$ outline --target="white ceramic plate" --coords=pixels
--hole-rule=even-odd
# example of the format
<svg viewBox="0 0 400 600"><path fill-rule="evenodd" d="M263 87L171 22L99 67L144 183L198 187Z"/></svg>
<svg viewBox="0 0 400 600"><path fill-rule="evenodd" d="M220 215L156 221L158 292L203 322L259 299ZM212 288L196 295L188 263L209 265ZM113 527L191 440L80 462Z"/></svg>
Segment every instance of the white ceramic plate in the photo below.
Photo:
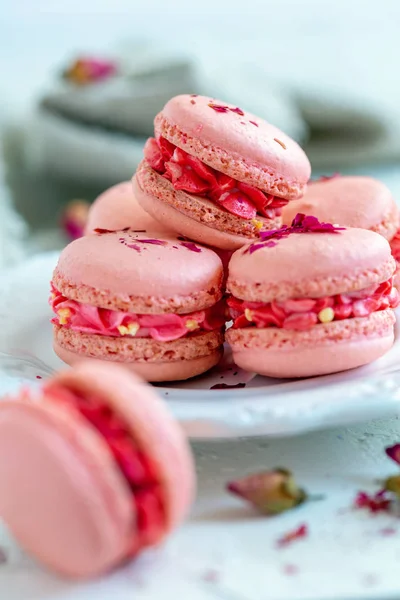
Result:
<svg viewBox="0 0 400 600"><path fill-rule="evenodd" d="M242 371L233 364L227 351L223 364L208 374L187 382L157 386L158 391L168 402L173 412L192 438L218 438L242 436L279 436L296 434L322 428L400 414L400 339L398 335L394 347L387 355L372 365L347 372L328 376L291 381L266 378ZM34 385L63 365L52 349L51 312L47 303L51 274L57 260L57 253L39 255L0 275L0 393L15 390L22 382ZM224 389L211 389L216 385L229 386Z"/></svg>

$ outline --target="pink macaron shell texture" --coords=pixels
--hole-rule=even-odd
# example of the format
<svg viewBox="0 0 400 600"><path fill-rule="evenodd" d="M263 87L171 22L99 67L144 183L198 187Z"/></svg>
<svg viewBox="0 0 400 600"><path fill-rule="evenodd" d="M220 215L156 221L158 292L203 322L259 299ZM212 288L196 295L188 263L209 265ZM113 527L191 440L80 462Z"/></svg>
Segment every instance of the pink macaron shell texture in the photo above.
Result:
<svg viewBox="0 0 400 600"><path fill-rule="evenodd" d="M271 377L285 378L308 377L343 371L367 364L383 356L393 346L395 317L392 310L385 310L372 314L368 317L350 319L318 325L306 331L298 331L275 328L260 329L256 328L230 329L227 333L227 338L232 347L234 361L241 368Z"/></svg>
<svg viewBox="0 0 400 600"><path fill-rule="evenodd" d="M97 306L140 313L189 312L212 306L221 296L220 287L223 275L222 265L219 258L212 250L172 237L130 232L119 232L83 237L68 245L61 254L53 276L53 283L58 290L69 298Z"/></svg>
<svg viewBox="0 0 400 600"><path fill-rule="evenodd" d="M352 228L335 233L294 233L283 239L276 239L276 246L260 248L251 254L246 247L236 251L229 262L228 290L236 297L251 301L268 302L272 300L283 300L293 297L317 297L359 290L386 280L394 274L395 264L388 242L381 236L371 231Z"/></svg>
<svg viewBox="0 0 400 600"><path fill-rule="evenodd" d="M346 226L373 230L390 240L399 227L399 212L390 190L380 181L369 177L359 176L338 176L324 181L318 181L311 183L302 199L291 202L283 208L283 220L284 224L290 225L297 213L302 213L315 216L321 221L333 223Z"/></svg>
<svg viewBox="0 0 400 600"><path fill-rule="evenodd" d="M131 182L127 181L116 185L103 192L94 202L90 208L87 222L85 230L86 235L92 233L95 228L114 230L119 230L129 227L133 229L154 230L166 232L170 231L167 227L158 221L156 221L147 213L143 210L133 194Z"/></svg>
<svg viewBox="0 0 400 600"><path fill-rule="evenodd" d="M286 352L278 352L274 350L257 350L233 351L233 356L236 366L251 372L256 372L261 375L278 378L300 378L324 375L356 368L370 363L384 355L393 346L393 334L389 334L385 337L362 340L357 339L353 342L332 345L323 349L323 352L320 347L306 348L299 347Z"/></svg>
<svg viewBox="0 0 400 600"><path fill-rule="evenodd" d="M119 365L107 364L95 361L83 361L73 369L61 372L54 377L54 382L72 390L76 390L103 398L107 403L123 420L140 450L148 456L157 467L158 475L163 491L165 506L166 526L162 538L181 522L188 512L195 493L195 471L191 451L182 429L172 417L164 404L153 389Z"/></svg>
<svg viewBox="0 0 400 600"><path fill-rule="evenodd" d="M147 211L153 216L163 222L167 222L173 230L182 234L202 244L205 244L219 249L228 251L238 249L249 242L249 238L239 235L237 235L211 227L190 216L181 212L174 207L154 196L143 191L135 178L133 183L136 196L143 209ZM174 192L177 194L184 194L184 192Z"/></svg>
<svg viewBox="0 0 400 600"><path fill-rule="evenodd" d="M239 108L221 101L201 96L180 95L171 99L155 119L156 136L163 136L171 142L210 166L240 181L246 182L272 194L290 199L300 197L310 176L311 168L307 157L299 145L276 127ZM223 107L215 110L212 106Z"/></svg>
<svg viewBox="0 0 400 600"><path fill-rule="evenodd" d="M22 403L17 400L0 403L0 514L15 537L23 548L51 569L63 575L76 578L96 576L116 565L125 555L135 529L135 516L131 503L131 495L123 476L115 469L115 464L105 444L97 434L63 409L56 406L44 408L40 405Z"/></svg>
<svg viewBox="0 0 400 600"><path fill-rule="evenodd" d="M54 334L53 347L56 353L66 364L75 365L83 359L95 359L110 362L118 362L126 368L131 370L147 381L155 382L184 380L201 374L216 365L222 356L223 348L223 336L221 332L208 332L198 337L184 338L168 342L158 342L144 338L133 339L125 337L117 338L79 333L62 327L54 327Z"/></svg>

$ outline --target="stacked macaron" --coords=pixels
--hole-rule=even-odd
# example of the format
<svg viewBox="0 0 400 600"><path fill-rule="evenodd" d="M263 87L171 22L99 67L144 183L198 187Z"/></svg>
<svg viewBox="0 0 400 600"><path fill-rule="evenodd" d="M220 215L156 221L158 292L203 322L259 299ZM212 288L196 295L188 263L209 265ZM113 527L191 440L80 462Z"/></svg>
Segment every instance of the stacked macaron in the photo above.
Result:
<svg viewBox="0 0 400 600"><path fill-rule="evenodd" d="M117 232L98 229L94 233L70 243L62 252L53 275L50 303L53 310L54 350L67 364L73 364L83 358L94 358L123 363L150 381L182 380L202 373L218 363L222 354L223 332L226 318L222 286L223 272L221 260L213 251L182 238L141 231L126 230Z"/></svg>
<svg viewBox="0 0 400 600"><path fill-rule="evenodd" d="M232 105L199 95L182 95L171 99L155 119L155 138L148 139L144 151L144 159L138 168L133 184L135 194L142 207L156 219L166 223L175 231L197 241L222 249L233 250L256 238L260 231L275 229L280 226L282 209L289 201L302 196L310 176L310 164L303 150L290 138L274 126Z"/></svg>
<svg viewBox="0 0 400 600"><path fill-rule="evenodd" d="M396 266L388 241L375 232L353 228L342 228L320 222L313 216L297 215L292 225L263 236L261 241L247 246L235 252L230 262L227 288L231 295L228 299L233 325L227 332L227 338L232 347L235 362L242 368L273 377L305 377L342 371L366 364L380 357L391 348L394 340L394 309L399 303L399 294L392 284Z"/></svg>
<svg viewBox="0 0 400 600"><path fill-rule="evenodd" d="M387 351L393 342L394 309L399 299L393 284L395 268L386 239L390 242L394 256L400 259L399 211L388 189L381 182L365 177L324 177L308 186L310 164L301 147L272 125L231 104L193 94L173 97L155 119L155 137L147 140L142 161L132 179L132 188L126 181L103 193L90 209L86 239L73 243L63 251L52 281L52 299L55 352L70 365L85 356L124 363L150 381L177 380L195 376L216 365L222 353L225 321L234 320L226 335L238 366L269 376L298 377L335 372L369 363ZM228 300L223 297L227 276Z"/></svg>
<svg viewBox="0 0 400 600"><path fill-rule="evenodd" d="M373 178L364 176L341 176L337 174L331 177L324 177L311 183L303 197L287 205L283 210L283 223L289 226L297 212L315 216L322 221L339 224L348 227L356 227L370 230L378 233L388 240L397 263L400 263L400 217L398 208L391 192L385 184Z"/></svg>

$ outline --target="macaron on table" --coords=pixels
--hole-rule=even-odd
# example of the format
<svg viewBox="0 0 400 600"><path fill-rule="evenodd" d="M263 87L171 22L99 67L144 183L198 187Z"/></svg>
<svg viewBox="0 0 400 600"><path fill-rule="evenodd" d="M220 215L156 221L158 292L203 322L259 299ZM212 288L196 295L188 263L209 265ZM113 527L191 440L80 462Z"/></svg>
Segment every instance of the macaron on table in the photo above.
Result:
<svg viewBox="0 0 400 600"><path fill-rule="evenodd" d="M398 215L393 197L379 180L363 177L335 177L309 183L311 167L302 149L284 133L241 108L221 100L189 94L172 98L155 118L154 135L146 142L142 161L132 179L105 191L91 207L84 235L57 253L39 255L0 277L0 519L0 595L7 588L7 600L91 600L98 598L176 599L275 600L397 598L399 589L396 567L400 550L398 519L382 491L375 495L377 480L394 474L384 448L400 441L397 417L388 428L370 419L399 415L400 351L396 321L399 294L395 286ZM287 513L273 516L258 515L242 499L257 498L257 481L264 481L269 470L280 483L273 502L290 502L295 489L300 494ZM356 497L359 509L380 507L375 517L354 509ZM287 468L295 473L298 489Z"/></svg>

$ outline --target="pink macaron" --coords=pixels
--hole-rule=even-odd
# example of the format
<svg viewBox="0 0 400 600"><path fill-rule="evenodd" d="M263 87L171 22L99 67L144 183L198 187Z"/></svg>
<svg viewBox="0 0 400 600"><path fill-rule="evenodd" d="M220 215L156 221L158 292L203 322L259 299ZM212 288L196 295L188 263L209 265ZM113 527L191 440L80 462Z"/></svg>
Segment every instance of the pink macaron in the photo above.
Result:
<svg viewBox="0 0 400 600"><path fill-rule="evenodd" d="M318 221L315 217L298 215L291 226L263 236L262 241L247 246L235 252L230 262L227 288L231 295L228 302L234 325L225 335L233 350L233 356L237 365L247 370L271 377L305 377L337 372L367 364L383 355L393 345L395 316L392 309L398 305L399 296L392 284L396 266L387 241L381 236L371 231L355 228L341 229Z"/></svg>
<svg viewBox="0 0 400 600"><path fill-rule="evenodd" d="M161 231L166 232L170 231L164 224L157 221L141 208L133 193L131 181L118 184L106 190L94 201L89 210L85 231L86 235L92 233L97 229L121 230L127 227L134 229L139 229Z"/></svg>
<svg viewBox="0 0 400 600"><path fill-rule="evenodd" d="M274 126L232 105L198 95L181 95L171 99L155 119L155 137L147 141L144 153L145 158L139 166L133 183L135 195L144 209L161 222L166 222L176 231L202 243L228 250L235 249L257 237L260 230L270 230L280 225L282 207L290 200L301 197L311 173L310 164L304 152L294 141Z"/></svg>
<svg viewBox="0 0 400 600"><path fill-rule="evenodd" d="M90 362L83 363L70 370L57 374L37 391L24 390L14 398L3 399L0 405L0 515L21 546L47 567L64 576L78 578L86 578L100 575L137 554L145 548L159 544L182 520L188 512L195 491L195 474L190 450L180 427L172 418L152 388L118 365Z"/></svg>
<svg viewBox="0 0 400 600"><path fill-rule="evenodd" d="M389 188L382 182L374 178L363 176L341 176L337 174L331 177L325 177L310 183L304 197L289 204L283 210L283 223L289 225L297 213L316 216L320 221L335 223L348 227L362 228L377 232L388 240L397 263L395 282L396 287L400 287L399 269L400 263L400 216L398 207Z"/></svg>
<svg viewBox="0 0 400 600"><path fill-rule="evenodd" d="M119 232L101 232L76 240L63 250L53 275L50 303L54 312L54 348L59 357L70 365L85 357L120 362L136 371L147 381L183 380L204 372L217 364L222 354L225 307L222 297L223 270L221 260L212 250L200 246L181 237L159 237L140 231L123 231Z"/></svg>
<svg viewBox="0 0 400 600"><path fill-rule="evenodd" d="M398 232L399 226L399 211L391 192L385 184L374 178L362 176L337 176L325 177L310 183L303 198L294 201L283 208L283 223L289 226L297 213L316 216L320 221L342 225L346 227L353 227L367 229L374 231L382 235L390 242Z"/></svg>

